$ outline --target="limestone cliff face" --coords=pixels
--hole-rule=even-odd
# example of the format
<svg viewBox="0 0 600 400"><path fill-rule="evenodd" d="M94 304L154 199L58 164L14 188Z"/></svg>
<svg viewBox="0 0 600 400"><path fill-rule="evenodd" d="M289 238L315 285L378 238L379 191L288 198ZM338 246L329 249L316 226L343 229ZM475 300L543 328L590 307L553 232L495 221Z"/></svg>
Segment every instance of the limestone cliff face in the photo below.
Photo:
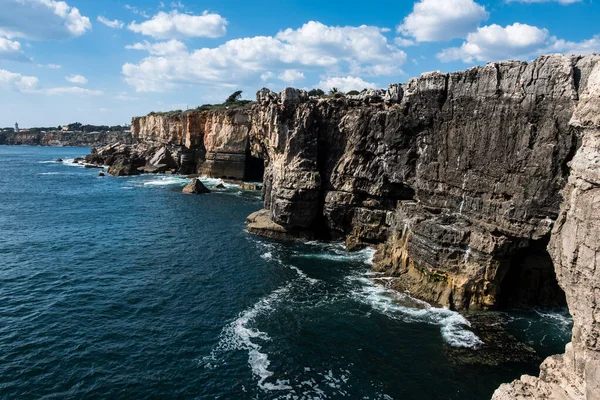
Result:
<svg viewBox="0 0 600 400"><path fill-rule="evenodd" d="M539 298L524 299L518 294L504 291L508 302L512 296L534 303L560 303L564 301L551 272L551 263L545 248L561 202L560 190L566 185L569 170L567 165L577 146L577 131L568 125L578 101L578 87L582 74L589 73L589 59L550 56L541 58L530 64L514 62L492 64L452 74L428 73L403 85L392 85L387 92L370 91L359 97L331 99L309 99L304 92L288 89L279 95L265 90L258 93L258 105L253 109L251 140L267 161L264 194L271 221L296 236L299 230L309 230L324 237L345 238L350 246L385 242L376 257L375 269L396 278L396 287L438 304L458 309L493 308L502 300L501 286L511 269L538 276L533 285L516 288L522 293L540 293ZM524 280L518 275L508 277L517 283ZM543 264L550 269L538 268L536 264Z"/></svg>
<svg viewBox="0 0 600 400"><path fill-rule="evenodd" d="M176 162L178 171L184 173L196 173L209 176L244 179L246 158L249 151L249 116L247 110L221 110L219 111L192 111L177 113L153 114L143 117L137 117L132 119L132 128L133 134L139 144L138 148L150 153L161 147L168 147L168 151Z"/></svg>
<svg viewBox="0 0 600 400"><path fill-rule="evenodd" d="M542 364L540 378L524 376L519 380L498 389L493 398L498 400L534 398L583 399L600 399L600 216L598 209L600 202L600 56L581 60L579 65L586 65L580 77L581 95L570 125L579 132L583 141L570 164L570 175L563 193L564 200L561 207L561 212L553 230L549 248L555 267L558 280L565 292L570 311L574 319L573 338L564 355L550 357Z"/></svg>

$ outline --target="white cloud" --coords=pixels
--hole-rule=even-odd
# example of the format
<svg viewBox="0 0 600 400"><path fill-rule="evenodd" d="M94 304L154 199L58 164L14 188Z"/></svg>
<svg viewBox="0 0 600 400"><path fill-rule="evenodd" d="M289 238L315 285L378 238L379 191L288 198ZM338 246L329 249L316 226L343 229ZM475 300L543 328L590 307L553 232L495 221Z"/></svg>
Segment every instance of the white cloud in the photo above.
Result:
<svg viewBox="0 0 600 400"><path fill-rule="evenodd" d="M121 21L117 19L115 20L110 20L108 19L103 16L97 16L97 21L105 25L110 28L115 29L122 29L124 26L124 22Z"/></svg>
<svg viewBox="0 0 600 400"><path fill-rule="evenodd" d="M0 69L0 87L2 87L18 91L25 92L29 91L35 88L40 81L35 77L29 76L24 76L18 73L14 73L6 70Z"/></svg>
<svg viewBox="0 0 600 400"><path fill-rule="evenodd" d="M324 90L330 90L334 87L343 92L347 92L351 90L356 90L360 91L366 88L371 89L377 88L377 85L374 83L367 82L362 79L358 77L346 76L348 77L335 77L320 81L316 86Z"/></svg>
<svg viewBox="0 0 600 400"><path fill-rule="evenodd" d="M65 1L45 0L0 0L0 9L4 10L0 15L0 35L10 38L20 37L33 40L56 39L63 39L80 36L92 27L89 17L82 16L77 8L69 6Z"/></svg>
<svg viewBox="0 0 600 400"><path fill-rule="evenodd" d="M228 23L226 19L217 14L212 14L206 11L201 15L193 15L183 14L174 10L169 13L161 11L151 19L138 24L134 21L128 27L131 31L152 37L158 39L183 38L203 37L216 38L225 35L226 31L226 27Z"/></svg>
<svg viewBox="0 0 600 400"><path fill-rule="evenodd" d="M44 65L41 66L51 69L61 69L62 67L61 65L55 64L48 64Z"/></svg>
<svg viewBox="0 0 600 400"><path fill-rule="evenodd" d="M231 40L215 48L204 48L189 52L180 53L170 57L146 57L136 64L128 63L123 66L122 72L126 81L138 91L168 91L185 84L202 84L221 87L230 86L255 85L259 79L271 79L273 70L281 74L286 70L298 70L322 71L330 75L346 74L351 75L361 74L374 76L396 74L401 72L399 68L407 59L406 53L388 41L379 28L374 26L344 27L331 27L312 21L295 30L288 29L279 33L275 36L261 36Z"/></svg>
<svg viewBox="0 0 600 400"><path fill-rule="evenodd" d="M484 7L472 0L421 0L415 4L412 13L405 18L402 24L397 27L397 32L414 38L419 42L446 41L457 38L464 38L468 33L473 31L480 23L488 18L489 14Z"/></svg>
<svg viewBox="0 0 600 400"><path fill-rule="evenodd" d="M85 96L99 96L103 94L103 92L99 90L93 90L74 86L72 87L59 87L43 89L35 90L35 92L50 95L75 95L84 97Z"/></svg>
<svg viewBox="0 0 600 400"><path fill-rule="evenodd" d="M18 41L14 41L0 37L0 59L15 61L28 62L32 61L21 51L21 45Z"/></svg>
<svg viewBox="0 0 600 400"><path fill-rule="evenodd" d="M126 101L135 101L139 100L139 98L134 96L130 96L125 92L123 92L113 97L117 100Z"/></svg>
<svg viewBox="0 0 600 400"><path fill-rule="evenodd" d="M565 54L579 54L583 55L593 53L600 53L600 35L596 35L590 39L585 40L578 42L567 41L560 39L553 39L551 45L544 50L549 53L555 52L559 52Z"/></svg>
<svg viewBox="0 0 600 400"><path fill-rule="evenodd" d="M84 76L80 75L72 75L65 77L66 81L67 81L74 84L84 85L88 83L88 81Z"/></svg>
<svg viewBox="0 0 600 400"><path fill-rule="evenodd" d="M145 11L133 6L129 5L130 4L125 4L125 8L133 13L141 16L145 18L149 18L149 16Z"/></svg>
<svg viewBox="0 0 600 400"><path fill-rule="evenodd" d="M132 45L127 45L125 49L138 50L142 50L146 51L152 55L156 55L160 56L165 55L186 52L187 49L185 44L177 40L173 39L168 41L153 43L149 43L148 41L144 41L144 43L136 43Z"/></svg>
<svg viewBox="0 0 600 400"><path fill-rule="evenodd" d="M281 74L277 77L281 80L287 83L293 83L297 81L304 80L305 78L304 74L301 72L291 69L293 70L286 70Z"/></svg>
<svg viewBox="0 0 600 400"><path fill-rule="evenodd" d="M260 75L261 80L266 81L270 79L274 76L273 72L269 71L266 72Z"/></svg>
<svg viewBox="0 0 600 400"><path fill-rule="evenodd" d="M550 34L548 30L525 24L517 23L503 27L496 24L479 28L476 32L469 34L466 41L459 47L447 48L437 54L437 58L444 62L461 60L466 63L496 61L511 59L525 59L549 53L582 54L600 51L600 36L579 42L571 42L558 39Z"/></svg>
<svg viewBox="0 0 600 400"><path fill-rule="evenodd" d="M563 5L567 5L577 3L583 1L581 0L506 0L507 3L513 2L526 3L538 3L555 2L559 3Z"/></svg>
<svg viewBox="0 0 600 400"><path fill-rule="evenodd" d="M394 40L394 42L397 46L402 47L408 47L416 45L416 43L414 40L408 39L401 37L396 37Z"/></svg>

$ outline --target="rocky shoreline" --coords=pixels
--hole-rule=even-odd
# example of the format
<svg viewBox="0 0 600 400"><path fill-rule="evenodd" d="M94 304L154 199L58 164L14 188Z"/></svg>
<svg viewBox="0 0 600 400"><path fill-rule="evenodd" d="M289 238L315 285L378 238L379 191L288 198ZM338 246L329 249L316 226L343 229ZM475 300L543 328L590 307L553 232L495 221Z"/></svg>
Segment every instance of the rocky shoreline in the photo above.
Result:
<svg viewBox="0 0 600 400"><path fill-rule="evenodd" d="M139 117L131 121L135 146L117 144L98 149L85 158L88 163L110 166L108 173L118 176L152 173L198 174L212 177L263 181L264 210L248 217L249 232L281 239L345 239L349 249L378 245L374 269L394 279L395 288L432 303L458 310L487 310L513 305L568 305L574 320L573 340L564 356L553 356L543 363L540 378L525 377L497 390L495 399L556 398L597 399L600 395L600 272L596 267L600 246L600 230L595 211L600 201L600 56L585 56L543 56L530 63L502 62L450 74L430 73L383 91L370 90L358 96L309 97L305 91L289 88L278 94L265 89L257 92L257 103L250 107Z"/></svg>

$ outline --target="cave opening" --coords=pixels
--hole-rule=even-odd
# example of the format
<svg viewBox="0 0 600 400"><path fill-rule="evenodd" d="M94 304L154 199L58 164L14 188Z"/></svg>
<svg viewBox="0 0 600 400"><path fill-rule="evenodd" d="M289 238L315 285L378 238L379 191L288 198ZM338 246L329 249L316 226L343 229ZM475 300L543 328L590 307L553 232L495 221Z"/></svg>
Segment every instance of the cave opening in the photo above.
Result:
<svg viewBox="0 0 600 400"><path fill-rule="evenodd" d="M547 249L549 237L535 241L531 241L530 245L517 251L508 261L508 269L501 283L499 292L498 305L500 309L517 308L554 307L563 307L567 305L564 292L558 283L553 263Z"/></svg>
<svg viewBox="0 0 600 400"><path fill-rule="evenodd" d="M244 181L249 182L263 182L265 167L265 162L263 158L253 156L249 150L246 155L245 165L244 172Z"/></svg>

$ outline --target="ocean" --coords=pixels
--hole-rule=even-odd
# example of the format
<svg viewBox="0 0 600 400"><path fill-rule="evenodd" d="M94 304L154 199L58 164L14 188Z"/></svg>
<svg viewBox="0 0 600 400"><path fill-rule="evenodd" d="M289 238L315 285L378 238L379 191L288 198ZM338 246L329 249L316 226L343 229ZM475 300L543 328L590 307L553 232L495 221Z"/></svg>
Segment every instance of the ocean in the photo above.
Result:
<svg viewBox="0 0 600 400"><path fill-rule="evenodd" d="M245 229L245 217L262 207L260 192L242 192L235 184L214 190L220 179L203 180L213 193L195 197L180 193L187 180L180 176L99 177L97 169L86 169L69 161L88 152L87 148L0 147L0 399L340 399L488 399L501 383L512 381L525 373L537 375L542 358L562 351L570 336L572 322L566 310L514 310L498 313L507 332L537 351L536 360L492 364L473 361L485 346L462 314L432 307L391 290L370 271L373 249L348 254L341 243L282 243L249 235ZM455 350L468 351L468 363Z"/></svg>

